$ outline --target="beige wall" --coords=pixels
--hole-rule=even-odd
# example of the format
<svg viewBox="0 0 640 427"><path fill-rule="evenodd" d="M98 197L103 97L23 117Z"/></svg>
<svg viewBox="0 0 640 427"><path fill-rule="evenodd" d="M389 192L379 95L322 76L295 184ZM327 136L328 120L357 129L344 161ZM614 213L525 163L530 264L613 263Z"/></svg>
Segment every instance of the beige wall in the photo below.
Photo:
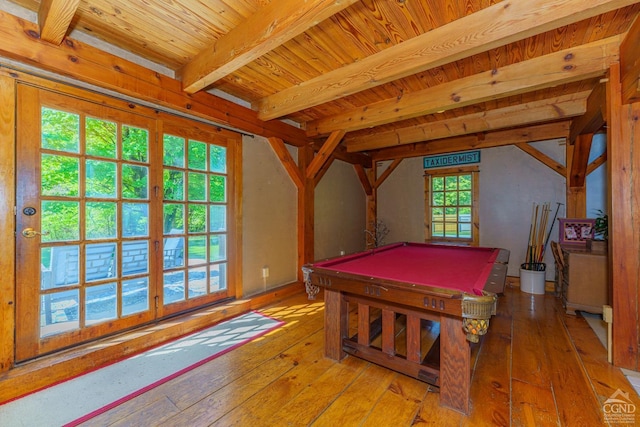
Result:
<svg viewBox="0 0 640 427"><path fill-rule="evenodd" d="M511 251L508 275L519 277L519 267L525 257L533 203L550 202L553 211L549 218L550 222L558 202L565 204L565 178L515 146L508 146L481 150L479 210L480 224L480 245L505 248ZM390 231L386 239L387 243L398 241L424 241L424 186L422 157L404 160L378 189L378 218L384 221ZM536 148L564 165L564 144L557 140L531 144ZM550 249L546 252L547 280L554 279L553 258ZM550 235L557 240L557 225ZM564 204L558 216L564 216ZM383 164L379 173L385 169Z"/></svg>
<svg viewBox="0 0 640 427"><path fill-rule="evenodd" d="M422 157L404 159L382 184L378 189L378 219L384 223L390 232L384 239L384 243L389 243L409 241L418 242L424 241L424 191ZM377 169L378 175L383 174L390 162L382 162Z"/></svg>
<svg viewBox="0 0 640 427"><path fill-rule="evenodd" d="M366 208L366 196L354 169L351 165L336 159L315 188L314 247L314 256L316 260L340 255L342 250L345 254L365 250Z"/></svg>
<svg viewBox="0 0 640 427"><path fill-rule="evenodd" d="M243 296L251 295L295 281L297 277L297 194L296 188L271 148L267 140L260 137L243 137ZM339 255L341 250L347 253L364 250L365 209L366 203L364 192L352 165L335 160L315 189L315 259L319 259ZM262 270L266 265L269 269L269 278L262 279ZM297 158L296 148L287 146L293 158Z"/></svg>
<svg viewBox="0 0 640 427"><path fill-rule="evenodd" d="M243 255L243 296L251 295L297 280L297 192L296 188L265 138L243 136L243 195L242 199ZM263 280L262 269L266 266L269 270L269 277ZM292 152L294 159L296 155Z"/></svg>

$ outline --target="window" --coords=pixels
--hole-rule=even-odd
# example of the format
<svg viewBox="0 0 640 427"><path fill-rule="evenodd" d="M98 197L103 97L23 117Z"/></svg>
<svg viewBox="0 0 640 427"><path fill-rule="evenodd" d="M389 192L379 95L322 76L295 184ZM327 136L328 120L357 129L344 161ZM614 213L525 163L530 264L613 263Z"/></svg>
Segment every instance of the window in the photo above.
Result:
<svg viewBox="0 0 640 427"><path fill-rule="evenodd" d="M425 241L432 241L465 243L477 246L479 242L478 229L477 203L478 185L478 170L476 166L469 168L441 169L425 173L425 195L426 219Z"/></svg>
<svg viewBox="0 0 640 427"><path fill-rule="evenodd" d="M165 133L163 137L163 225L164 255L163 268L164 274L163 283L164 305L221 291L227 289L227 163L227 148L184 137Z"/></svg>

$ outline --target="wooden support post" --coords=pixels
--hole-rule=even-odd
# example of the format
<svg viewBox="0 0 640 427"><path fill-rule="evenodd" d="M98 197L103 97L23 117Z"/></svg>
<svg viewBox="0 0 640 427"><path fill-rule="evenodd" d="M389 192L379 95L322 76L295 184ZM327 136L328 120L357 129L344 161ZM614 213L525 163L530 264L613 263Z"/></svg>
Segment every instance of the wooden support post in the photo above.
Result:
<svg viewBox="0 0 640 427"><path fill-rule="evenodd" d="M298 151L298 167L300 168L304 185L298 191L298 280L303 281L301 266L314 261L314 198L315 188L313 178L306 177L306 170L313 158L313 150L311 146L301 147Z"/></svg>
<svg viewBox="0 0 640 427"><path fill-rule="evenodd" d="M640 286L640 264L637 257L640 252L640 230L637 225L640 221L640 156L637 149L640 144L640 102L622 106L620 65L616 63L611 65L607 94L608 117L607 140L609 188L609 241L608 248L610 281L612 289L613 327L613 361L615 366L636 370L640 369L639 348L640 318L638 310Z"/></svg>
<svg viewBox="0 0 640 427"><path fill-rule="evenodd" d="M15 162L15 82L12 78L0 76L0 128L0 201L0 241L4 242L2 255L0 259L0 272L2 272L2 279L0 283L0 373L8 370L13 366L14 344L15 312L15 260L14 243L15 217L13 209L16 203L15 184L16 169Z"/></svg>
<svg viewBox="0 0 640 427"><path fill-rule="evenodd" d="M325 357L335 360L340 360L347 355L342 349L342 342L343 338L347 337L348 331L348 305L340 291L336 291L325 289L324 295L325 301L325 320L324 324L325 340Z"/></svg>
<svg viewBox="0 0 640 427"><path fill-rule="evenodd" d="M367 250L375 246L375 237L377 217L377 188L371 186L371 194L367 194L366 203L366 238L365 242ZM372 167L367 173L369 182L371 183L375 182L377 172L376 163L373 161Z"/></svg>
<svg viewBox="0 0 640 427"><path fill-rule="evenodd" d="M440 338L441 342L440 351L440 404L451 408L466 414L469 412L470 384L471 378L470 355L470 346L466 339L466 335L462 327L462 322L461 318L448 317L443 315L440 322L441 326Z"/></svg>

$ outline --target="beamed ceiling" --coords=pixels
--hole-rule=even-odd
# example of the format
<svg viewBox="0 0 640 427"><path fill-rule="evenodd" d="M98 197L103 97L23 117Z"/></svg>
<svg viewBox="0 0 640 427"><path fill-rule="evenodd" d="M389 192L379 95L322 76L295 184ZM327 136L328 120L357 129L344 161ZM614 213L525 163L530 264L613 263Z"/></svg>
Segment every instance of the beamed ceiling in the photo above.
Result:
<svg viewBox="0 0 640 427"><path fill-rule="evenodd" d="M640 11L640 2L617 0L306 0L92 0L16 0L11 2L36 13L40 39L58 46L74 31L82 32L171 70L185 94L196 96L201 91L219 90L250 105L258 121L268 123L284 119L297 123L307 139L321 147L328 142L355 160L365 155L378 160L568 136L572 144L578 135L599 132L604 125L605 83L610 64L620 61L622 48L628 58L622 64L625 102L638 98L638 25L633 23ZM301 146L299 137L285 142Z"/></svg>

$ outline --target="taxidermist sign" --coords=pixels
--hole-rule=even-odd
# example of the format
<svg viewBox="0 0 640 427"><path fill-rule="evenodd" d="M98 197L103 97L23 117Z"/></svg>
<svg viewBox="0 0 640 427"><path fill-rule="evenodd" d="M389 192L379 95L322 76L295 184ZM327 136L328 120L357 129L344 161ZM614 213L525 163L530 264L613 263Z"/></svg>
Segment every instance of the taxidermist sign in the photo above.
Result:
<svg viewBox="0 0 640 427"><path fill-rule="evenodd" d="M480 162L480 150L472 151L452 154L423 157L423 163L425 169L441 167L445 167L462 165Z"/></svg>

